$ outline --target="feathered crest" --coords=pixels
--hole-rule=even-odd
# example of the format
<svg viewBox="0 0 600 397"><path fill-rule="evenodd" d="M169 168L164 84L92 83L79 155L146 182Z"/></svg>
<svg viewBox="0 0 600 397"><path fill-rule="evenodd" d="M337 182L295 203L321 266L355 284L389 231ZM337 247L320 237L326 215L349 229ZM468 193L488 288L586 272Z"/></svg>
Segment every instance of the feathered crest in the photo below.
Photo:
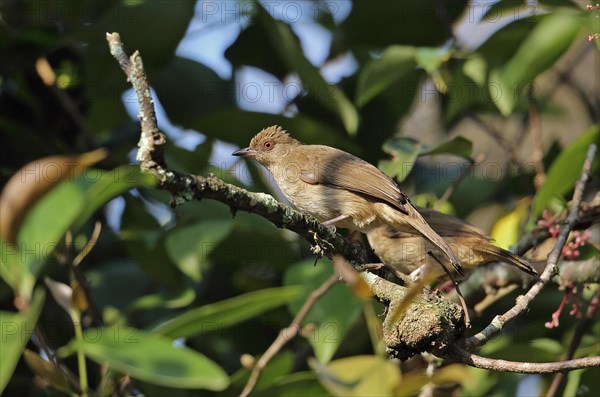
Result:
<svg viewBox="0 0 600 397"><path fill-rule="evenodd" d="M266 128L262 130L257 134L253 137L250 143L250 148L260 148L264 142L269 141L273 141L274 143L287 144L300 144L300 142L292 137L281 126L275 125Z"/></svg>

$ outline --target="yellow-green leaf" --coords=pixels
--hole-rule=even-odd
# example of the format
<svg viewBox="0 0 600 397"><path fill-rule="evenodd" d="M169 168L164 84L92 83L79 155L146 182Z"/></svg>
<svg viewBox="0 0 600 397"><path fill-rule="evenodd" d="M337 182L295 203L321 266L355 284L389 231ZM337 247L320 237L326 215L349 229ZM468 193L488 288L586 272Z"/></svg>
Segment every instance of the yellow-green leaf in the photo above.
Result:
<svg viewBox="0 0 600 397"><path fill-rule="evenodd" d="M360 355L332 361L327 366L322 366L313 361L312 364L313 368L317 373L322 385L334 396L344 397L359 396L390 396L394 395L394 389L401 383L401 374L398 365L380 356L368 355Z"/></svg>
<svg viewBox="0 0 600 397"><path fill-rule="evenodd" d="M495 240L496 244L505 249L508 249L518 241L521 229L522 221L527 214L528 205L530 200L525 198L520 200L518 204L514 210L498 219L491 229L490 235Z"/></svg>

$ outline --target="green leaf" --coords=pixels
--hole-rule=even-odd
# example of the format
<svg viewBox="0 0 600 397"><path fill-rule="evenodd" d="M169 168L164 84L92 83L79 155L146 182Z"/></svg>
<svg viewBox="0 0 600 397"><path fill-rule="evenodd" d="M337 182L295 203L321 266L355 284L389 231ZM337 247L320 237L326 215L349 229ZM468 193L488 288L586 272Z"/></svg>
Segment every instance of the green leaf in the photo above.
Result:
<svg viewBox="0 0 600 397"><path fill-rule="evenodd" d="M114 127L132 122L125 109L121 96L124 90L130 88L122 72L107 48L105 37L106 32L119 32L129 53L138 50L142 55L145 69L154 83L154 72L163 67L175 56L175 52L185 33L194 14L194 8L197 3L193 0L183 0L167 4L163 1L141 1L118 1L104 2L102 6L108 8L104 12L96 14L98 6L90 7L84 3L80 11L74 11L72 15L84 16L85 20L80 23L80 32L70 34L74 39L87 44L81 47L82 70L90 98L90 111L87 119L93 132L114 132L121 136L122 132ZM137 102L134 94L124 100ZM159 36L155 32L163 32Z"/></svg>
<svg viewBox="0 0 600 397"><path fill-rule="evenodd" d="M315 352L317 360L322 363L328 362L332 357L361 312L363 302L355 296L347 285L336 284L328 292L317 301L307 316L303 325L309 323L314 323L315 328L312 334L307 337ZM333 273L333 268L329 260L323 260L315 267L313 259L308 259L291 266L284 275L284 285L301 285L305 291L301 296L290 302L288 306L291 313L296 314L301 308L309 294L323 284Z"/></svg>
<svg viewBox="0 0 600 397"><path fill-rule="evenodd" d="M217 391L222 390L229 385L228 374L215 363L200 353L186 347L175 347L171 339L158 335L147 333L141 330L120 325L110 328L101 328L89 329L85 331L81 340L74 340L58 351L59 356L64 357L80 349L91 359L99 364L108 364L110 369L130 375L134 378L154 384L181 389L199 388Z"/></svg>
<svg viewBox="0 0 600 397"><path fill-rule="evenodd" d="M339 133L328 124L304 114L298 114L291 118L281 115L275 115L266 113L245 111L238 108L229 107L201 116L196 119L192 127L204 133L209 137L231 142L243 147L247 146L254 135L264 128L271 125L280 125L300 140L304 142L318 142L322 144L334 145L339 139Z"/></svg>
<svg viewBox="0 0 600 397"><path fill-rule="evenodd" d="M85 208L85 190L88 186L79 178L74 181L67 181L60 184L38 201L32 210L28 212L20 230L18 238L20 251L31 253L23 257L21 265L24 271L30 273L33 277L37 277L46 259L60 243L61 239L80 214Z"/></svg>
<svg viewBox="0 0 600 397"><path fill-rule="evenodd" d="M507 116L511 114L522 93L527 86L531 82L541 73L553 65L570 46L581 30L583 20L579 13L562 12L542 17L531 33L523 40L516 53L501 67L491 71L490 96L497 99L495 104L503 115ZM501 91L499 96L497 89Z"/></svg>
<svg viewBox="0 0 600 397"><path fill-rule="evenodd" d="M168 232L165 242L168 254L182 272L186 274L194 280L199 282L203 270L205 270L209 262L209 256L212 251L230 232L233 224L231 220L212 220L196 223L190 226L185 226L177 227Z"/></svg>
<svg viewBox="0 0 600 397"><path fill-rule="evenodd" d="M350 15L341 23L341 28L344 33L344 41L351 49L380 48L394 44L409 44L421 46L435 46L440 45L450 38L451 32L448 28L463 12L468 2L464 0L439 3L433 0L408 1L372 0L370 1L357 1L352 3L352 9ZM372 17L376 12L376 18Z"/></svg>
<svg viewBox="0 0 600 397"><path fill-rule="evenodd" d="M266 289L248 293L232 298L203 306L186 312L155 327L151 332L174 338L194 336L210 330L216 323L221 327L227 327L255 316L298 298L302 292L301 288L294 286L292 287L285 287Z"/></svg>
<svg viewBox="0 0 600 397"><path fill-rule="evenodd" d="M286 23L273 19L269 13L258 4L259 9L257 15L256 23L262 27L266 33L273 51L288 68L296 73L302 82L303 86L312 97L324 108L336 115L342 122L347 132L351 135L355 135L358 129L359 121L359 116L357 111L345 95L341 88L327 83L322 76L318 68L312 65L305 56L298 40Z"/></svg>
<svg viewBox="0 0 600 397"><path fill-rule="evenodd" d="M422 144L413 138L407 137L398 137L394 136L386 141L383 145L383 150L392 156L392 160L381 160L377 166L386 174L392 178L394 178L401 182L406 178L412 169L417 158L422 148Z"/></svg>
<svg viewBox="0 0 600 397"><path fill-rule="evenodd" d="M144 310L161 307L174 309L184 307L190 305L194 300L196 296L196 293L192 287L185 287L178 290L145 295L136 299L128 305L127 310L129 312L136 310Z"/></svg>
<svg viewBox="0 0 600 397"><path fill-rule="evenodd" d="M91 185L85 191L85 205L73 227L76 230L82 227L87 220L101 207L115 197L120 195L134 188L142 187L151 188L156 185L156 180L152 175L142 172L138 165L124 165L107 172L103 172L95 179L90 179Z"/></svg>
<svg viewBox="0 0 600 397"><path fill-rule="evenodd" d="M107 261L103 261L93 268L86 272L86 277L92 287L91 290L92 299L98 307L112 307L121 310L125 310L129 304L152 288L153 284L147 273L131 259L122 257Z"/></svg>
<svg viewBox="0 0 600 397"><path fill-rule="evenodd" d="M564 196L573 190L575 181L579 178L589 145L600 141L600 125L595 125L586 131L566 148L562 152L549 168L544 183L537 193L533 201L530 222L530 226L535 222L542 212L554 198L558 197L565 201L568 199ZM599 163L597 155L593 164L593 172L597 171Z"/></svg>
<svg viewBox="0 0 600 397"><path fill-rule="evenodd" d="M540 0L539 3L544 7L557 7L572 8L576 10L580 10L580 6L576 2L569 0Z"/></svg>
<svg viewBox="0 0 600 397"><path fill-rule="evenodd" d="M578 395L579 391L586 390L588 396L600 395L600 379L597 373L597 369L591 368L587 368L582 370L577 370L570 372L563 394L565 396Z"/></svg>
<svg viewBox="0 0 600 397"><path fill-rule="evenodd" d="M391 45L382 52L381 56L371 61L364 66L358 76L355 100L358 107L364 106L374 97L386 89L393 83L414 70L416 66L415 57L415 48L410 46Z"/></svg>
<svg viewBox="0 0 600 397"><path fill-rule="evenodd" d="M487 65L485 59L480 55L475 53L466 59L463 65L463 70L464 74L481 87L485 85L486 81Z"/></svg>
<svg viewBox="0 0 600 397"><path fill-rule="evenodd" d="M17 248L14 245L6 243L0 236L0 248L1 252L0 259L0 277L15 291L18 287L21 269L19 266L19 262L20 254Z"/></svg>
<svg viewBox="0 0 600 397"><path fill-rule="evenodd" d="M444 86L446 89L444 96L446 100L445 113L446 122L450 123L466 109L474 110L480 110L486 112L496 112L495 98L491 98L488 92L487 80L488 70L487 60L479 54L473 54L463 62L457 60L444 65L444 71L442 74L444 78Z"/></svg>
<svg viewBox="0 0 600 397"><path fill-rule="evenodd" d="M119 167L111 171L107 172L95 169L89 169L76 179L64 182L42 197L28 213L20 229L18 239L22 259L20 265L21 271L20 294L28 297L33 286L32 282L39 274L47 258L58 244L69 229L78 230L97 209L116 196L133 188L143 186L149 187L154 185L154 180L151 176L140 173L139 167L131 165Z"/></svg>
<svg viewBox="0 0 600 397"><path fill-rule="evenodd" d="M486 22L493 22L499 20L500 18L510 16L514 18L525 17L533 15L533 13L539 11L536 3L529 3L522 0L501 0L488 7L486 12L483 17Z"/></svg>
<svg viewBox="0 0 600 397"><path fill-rule="evenodd" d="M170 119L176 124L191 128L194 122L199 116L217 111L225 106L231 106L235 104L235 97L236 89L233 82L222 80L212 69L198 62L180 57L174 57L171 61L152 81L152 86L155 90Z"/></svg>
<svg viewBox="0 0 600 397"><path fill-rule="evenodd" d="M196 2L192 0L182 0L165 7L166 2L158 1L133 1L112 3L112 7L104 13L96 23L91 24L90 29L86 29L85 33L91 37L89 43L107 46L104 40L97 40L98 37L104 37L105 32L119 32L122 38L128 42L127 47L141 52L146 70L151 70L166 63L175 55L175 51L186 31L190 20L194 15L194 9ZM84 57L91 61L99 58L98 54L93 54L97 56L90 56ZM151 24L145 23L150 20L155 21ZM160 35L156 35L156 32L164 32ZM91 49L100 49L95 46Z"/></svg>
<svg viewBox="0 0 600 397"><path fill-rule="evenodd" d="M458 136L448 141L440 144L436 146L422 149L419 155L447 154L452 154L466 159L471 161L472 149L473 145L472 142L465 138L460 136Z"/></svg>
<svg viewBox="0 0 600 397"><path fill-rule="evenodd" d="M466 366L461 364L453 364L440 368L439 368L430 376L423 372L417 371L410 372L403 376L399 386L394 389L394 396L406 396L418 394L419 390L424 386L429 383L443 387L449 384L461 384L471 380Z"/></svg>
<svg viewBox="0 0 600 397"><path fill-rule="evenodd" d="M575 396L583 394L579 392L580 388L581 377L585 373L586 369L580 369L578 370L570 371L567 380L564 391L563 392L563 396ZM597 374L592 378L597 381ZM584 390L589 390L587 386ZM594 394L587 394L590 395L596 395Z"/></svg>
<svg viewBox="0 0 600 397"><path fill-rule="evenodd" d="M418 156L438 154L453 154L471 160L472 148L472 142L462 137L456 137L449 141L440 144L436 146L425 146L413 138L394 136L386 141L383 146L383 150L392 156L392 160L381 160L378 165L381 170L389 176L397 179L400 183L406 178L412 169Z"/></svg>
<svg viewBox="0 0 600 397"><path fill-rule="evenodd" d="M17 273L19 294L27 300L30 295L35 281L48 257L54 250L69 229L79 229L97 209L116 196L130 189L140 186L153 186L154 180L148 175L142 175L137 166L122 166L108 172L94 169L89 169L75 180L63 182L41 198L27 214L19 231L18 244L21 259L18 265L19 270Z"/></svg>
<svg viewBox="0 0 600 397"><path fill-rule="evenodd" d="M423 68L430 74L438 70L441 64L449 59L451 55L453 50L449 48L443 47L439 48L419 47L416 52L415 57L418 64Z"/></svg>
<svg viewBox="0 0 600 397"><path fill-rule="evenodd" d="M128 194L124 196L126 204L121 219L121 229L119 235L125 246L131 258L144 272L168 287L179 287L184 276L168 255L165 245L164 240L167 233L159 223L150 213L143 200Z"/></svg>
<svg viewBox="0 0 600 397"><path fill-rule="evenodd" d="M536 23L540 18L536 16L534 17L520 19L512 22L498 30L484 42L481 45L474 53L482 56L490 67L501 67L515 54L522 43L524 38L528 37L537 25Z"/></svg>
<svg viewBox="0 0 600 397"><path fill-rule="evenodd" d="M0 326L1 332L0 350L2 354L2 363L0 366L0 393L3 392L11 377L25 346L35 327L44 301L45 294L43 289L40 288L35 291L32 302L27 311L19 313L15 313L0 311Z"/></svg>
<svg viewBox="0 0 600 397"><path fill-rule="evenodd" d="M330 395L326 390L319 382L316 374L312 372L296 372L279 378L274 384L262 390L257 390L253 395L257 397L269 397L273 396L284 397L315 397L320 396L325 397Z"/></svg>
<svg viewBox="0 0 600 397"><path fill-rule="evenodd" d="M273 57L273 49L268 45L257 45L257 43L269 43L270 39L267 33L262 27L257 24L252 24L242 31L232 45L227 48L224 55L236 69L242 66L252 66L263 70L275 76L279 81L283 81L286 75L293 72L284 61L278 57Z"/></svg>

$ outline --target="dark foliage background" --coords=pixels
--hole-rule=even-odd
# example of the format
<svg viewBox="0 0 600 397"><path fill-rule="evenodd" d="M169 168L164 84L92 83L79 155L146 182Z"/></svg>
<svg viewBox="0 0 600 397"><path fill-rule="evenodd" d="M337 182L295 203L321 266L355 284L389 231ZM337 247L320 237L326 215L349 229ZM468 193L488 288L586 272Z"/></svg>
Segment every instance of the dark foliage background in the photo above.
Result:
<svg viewBox="0 0 600 397"><path fill-rule="evenodd" d="M22 216L11 242L3 230L0 305L2 318L1 385L6 395L40 395L78 394L82 385L76 350L87 355L87 382L97 395L236 395L250 373L240 364L240 356L261 354L299 308L306 296L333 272L327 260L316 261L308 243L257 216L240 212L233 219L227 207L215 201L190 202L172 210L167 193L152 189L152 182L129 164L139 137L139 123L130 117L124 104L136 102L120 69L108 50L104 33L119 32L129 51L140 50L154 92L170 122L188 135L204 134L206 139L190 150L170 139L165 153L170 168L204 175L209 172L248 189L279 194L263 170L251 163L215 163L215 149L224 143L242 147L263 127L279 123L302 142L334 145L366 159L397 178L415 203L455 214L490 232L499 244L508 247L533 228L545 209L558 214L566 207L589 143L598 141L598 41L587 37L599 32L598 10L585 10L586 2L538 1L536 5L506 0L479 9L464 1L353 1L349 16L339 19L334 1L291 2L333 37L323 67L351 54L356 62L356 70L332 85L308 59L293 28L296 21L266 10L269 2L149 1L2 1L0 25L0 184L18 174L21 184L9 189L24 208L1 213L4 219ZM271 362L258 385L256 395L311 395L416 394L423 382L423 362L401 365L381 359L381 343L369 330L383 307L356 297L341 283L333 288L306 319L313 325ZM175 50L185 34L202 34L207 13L222 13L222 24L246 21L224 55L235 69L251 66L270 73L276 91L297 80L305 90L290 100L282 114L244 110L244 86L235 74L228 80L204 64L178 56ZM553 284L536 300L530 312L480 351L482 355L522 361L557 361L563 356L579 319L564 312L557 328L544 327L565 294ZM518 389L538 394L547 388L552 376L525 376L446 365L443 394L514 396ZM482 12L491 35L474 48L453 37L453 25ZM600 382L591 369L571 372L564 395L599 395ZM485 309L474 321L475 331L512 305L519 288ZM600 326L596 318L575 356L598 355ZM103 225L96 246L77 264L77 254L92 237L95 221ZM55 298L56 285L44 286L44 277L72 286L73 297ZM108 157L64 157L100 147L108 149ZM589 300L599 289L594 283L578 290L579 300ZM587 245L578 260L597 260L597 250ZM20 174L16 172L31 161L49 156L58 156L29 166ZM354 372L363 379L356 384L343 377ZM81 324L85 335L75 337L74 322ZM350 382L343 388L331 381L335 376ZM89 282L87 298L79 283L85 277ZM187 28L194 20L201 27L195 32ZM457 186L449 197L444 194L450 186ZM56 179L56 169L69 177ZM73 243L64 242L68 229Z"/></svg>

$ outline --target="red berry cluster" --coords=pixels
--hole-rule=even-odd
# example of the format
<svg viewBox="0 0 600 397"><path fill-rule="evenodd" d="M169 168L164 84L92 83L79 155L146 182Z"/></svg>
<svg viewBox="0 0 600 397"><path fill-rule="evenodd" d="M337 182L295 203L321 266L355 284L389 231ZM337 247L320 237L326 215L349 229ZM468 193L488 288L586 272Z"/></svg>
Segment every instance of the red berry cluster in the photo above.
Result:
<svg viewBox="0 0 600 397"><path fill-rule="evenodd" d="M573 305L571 311L568 313L572 316L574 315L578 319L582 317L582 314L579 308L579 304L577 296L577 285L570 285L565 288L565 294L562 299L558 309L551 316L552 320L545 323L545 328L551 329L559 326L559 318L565 305L567 304L571 296L573 300Z"/></svg>
<svg viewBox="0 0 600 397"><path fill-rule="evenodd" d="M590 232L588 228L582 233L578 231L573 232L570 240L565 245L562 250L563 256L567 259L572 260L580 256L579 248L585 246L590 237ZM542 219L538 220L537 224L547 228L552 238L556 239L560 230L560 226L554 222L554 216L549 210L543 210Z"/></svg>

